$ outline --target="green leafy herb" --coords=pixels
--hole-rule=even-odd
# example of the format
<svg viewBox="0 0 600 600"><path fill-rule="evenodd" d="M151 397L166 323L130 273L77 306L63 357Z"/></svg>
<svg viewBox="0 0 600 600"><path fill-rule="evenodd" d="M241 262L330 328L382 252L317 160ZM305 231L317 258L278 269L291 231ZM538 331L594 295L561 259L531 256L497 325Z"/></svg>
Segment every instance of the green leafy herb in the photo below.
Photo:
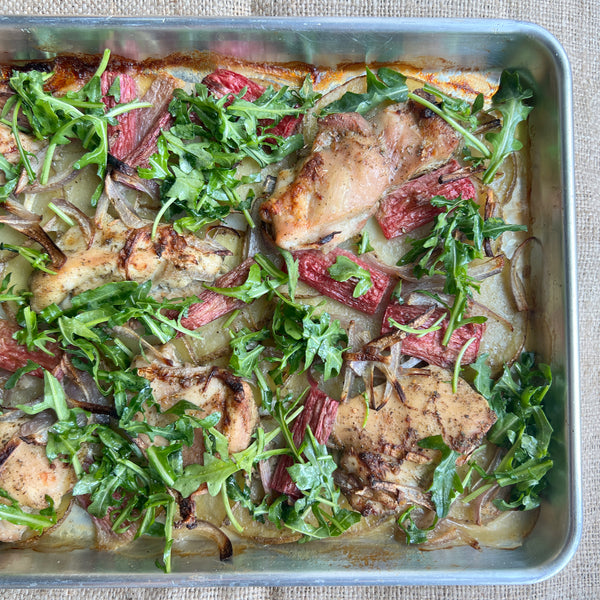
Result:
<svg viewBox="0 0 600 600"><path fill-rule="evenodd" d="M352 297L356 298L361 296L368 292L373 286L371 279L370 272L345 256L338 255L335 263L328 268L328 272L333 279L339 282L345 282L352 278L357 281Z"/></svg>
<svg viewBox="0 0 600 600"><path fill-rule="evenodd" d="M518 72L502 71L499 88L492 98L492 107L502 114L502 129L498 132L489 132L486 136L486 140L491 144L493 151L488 167L483 178L483 183L490 183L499 167L507 156L513 152L518 151L522 148L522 143L515 138L516 126L527 118L533 108L525 103L533 97L533 91L523 88Z"/></svg>
<svg viewBox="0 0 600 600"><path fill-rule="evenodd" d="M524 231L526 226L507 224L499 218L484 219L480 216L478 203L470 199L449 200L439 195L431 200L432 205L445 209L436 218L432 231L427 237L412 241L410 250L398 261L400 265L414 264L413 272L416 277L442 275L446 278L443 292L454 296L453 304L449 312L449 322L442 344L447 345L452 334L457 328L469 323L486 321L484 317L464 318L468 301L472 296L473 290L479 291L479 282L469 275L468 268L471 262L477 258L483 258L483 241L487 238L495 239L505 231Z"/></svg>
<svg viewBox="0 0 600 600"><path fill-rule="evenodd" d="M432 501L435 507L438 518L444 518L448 513L451 505L457 494L464 492L462 483L456 471L456 460L461 454L449 448L443 440L442 435L425 438L419 441L418 445L422 448L439 450L441 453L441 459L434 472L432 483L428 490L431 493Z"/></svg>
<svg viewBox="0 0 600 600"><path fill-rule="evenodd" d="M56 275L56 272L46 267L47 263L51 262L51 260L47 253L42 252L33 248L0 242L0 251L5 250L19 254L23 258L35 269L45 272L52 275Z"/></svg>
<svg viewBox="0 0 600 600"><path fill-rule="evenodd" d="M0 488L0 497L5 501L0 501L0 521L6 521L15 525L28 527L40 534L57 523L57 518L52 499L48 496L45 497L48 506L37 513L26 512L19 506L18 502L7 493L4 489Z"/></svg>
<svg viewBox="0 0 600 600"><path fill-rule="evenodd" d="M282 374L286 371L290 373L306 371L313 363L317 357L321 359L321 366L325 380L338 375L343 363L342 355L345 349L344 345L347 341L346 331L342 328L338 320L333 320L328 313L315 314L316 307L302 306L280 301L275 308L271 331L275 346L282 356L276 356L271 359L278 366L270 373L275 381L280 383Z"/></svg>
<svg viewBox="0 0 600 600"><path fill-rule="evenodd" d="M43 73L35 70L26 72L14 71L9 80L9 85L16 94L9 98L2 112L2 118L5 118L9 110L13 111L12 124L13 134L17 144L22 164L27 171L30 182L36 178L28 156L21 143L17 121L20 112L26 117L31 133L38 139L48 140L49 144L39 177L41 184L47 183L54 154L57 146L67 144L74 138L80 139L86 152L74 165L75 170L96 163L99 177L103 178L106 172L108 152L107 126L114 123L115 117L128 111L151 106L151 104L137 101L119 105L107 112L102 100L100 78L108 63L110 52L106 50L97 71L80 90L68 92L63 96L57 97L44 90L44 86L54 73ZM92 197L92 205L96 202L102 190L100 185Z"/></svg>
<svg viewBox="0 0 600 600"><path fill-rule="evenodd" d="M175 121L170 130L162 133L158 142L158 152L149 160L150 168L138 170L141 177L162 180L161 197L167 217L171 219L183 212L184 216L175 221L176 228L196 231L206 224L226 217L231 210L243 212L250 225L254 226L249 211L253 195L239 192L240 186L260 181L260 173L241 176L236 171L238 164L245 159L252 159L259 168L279 161L301 147L304 142L301 135L293 135L287 138L273 135L271 130L283 117L303 115L314 103L319 96L313 93L308 77L300 90L290 90L286 85L277 91L270 85L259 98L252 102L243 99L245 89L236 95L226 95L219 99L211 95L205 85L197 84L192 94L177 89L169 109ZM265 126L263 119L268 119L272 124Z"/></svg>
<svg viewBox="0 0 600 600"><path fill-rule="evenodd" d="M528 510L539 506L539 494L545 486L545 478L553 464L548 451L553 430L544 411L543 401L552 383L552 376L549 366L542 364L536 366L534 354L525 352L511 367L505 366L502 376L495 382L491 379L489 367L486 363L487 355L483 355L471 366L476 372L474 383L477 390L486 397L499 418L488 433L488 438L491 442L507 449L507 453L490 477L502 486L513 485L509 501L499 500L495 504L503 510L514 509Z"/></svg>
<svg viewBox="0 0 600 600"><path fill-rule="evenodd" d="M411 506L403 512L398 518L397 522L399 526L405 534L407 544L421 544L427 542L427 533L435 528L439 517L435 516L434 523L428 528L424 529L420 529L415 522L411 514L416 508L416 506Z"/></svg>
<svg viewBox="0 0 600 600"><path fill-rule="evenodd" d="M235 336L231 340L230 345L232 349L232 353L229 364L234 374L241 377L250 378L255 371L262 354L265 348L260 343L269 337L270 333L268 329L264 329L254 332L244 328Z"/></svg>
<svg viewBox="0 0 600 600"><path fill-rule="evenodd" d="M375 250L370 243L368 231L366 229L361 232L361 236L360 241L358 245L358 254L361 255Z"/></svg>
<svg viewBox="0 0 600 600"><path fill-rule="evenodd" d="M408 89L405 76L391 69L385 67L378 69L377 76L366 66L366 83L367 91L363 95L352 92L347 92L336 101L328 105L321 111L321 115L348 112L366 113L385 101L402 102L406 101L408 97Z"/></svg>
<svg viewBox="0 0 600 600"><path fill-rule="evenodd" d="M9 378L6 382L4 388L6 390L13 389L16 384L20 379L24 375L40 369L40 365L28 359L26 365L16 370Z"/></svg>
<svg viewBox="0 0 600 600"><path fill-rule="evenodd" d="M4 183L0 187L0 201L1 201L7 198L13 193L17 186L20 174L18 166L10 163L5 157L0 154L0 170L4 175Z"/></svg>

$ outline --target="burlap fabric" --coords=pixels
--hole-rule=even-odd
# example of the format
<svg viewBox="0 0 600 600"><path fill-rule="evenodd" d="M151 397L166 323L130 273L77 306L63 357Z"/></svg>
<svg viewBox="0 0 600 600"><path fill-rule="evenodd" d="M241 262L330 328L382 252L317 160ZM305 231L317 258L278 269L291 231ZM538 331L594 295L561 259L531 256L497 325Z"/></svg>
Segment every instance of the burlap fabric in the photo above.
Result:
<svg viewBox="0 0 600 600"><path fill-rule="evenodd" d="M597 466L600 444L598 421L600 379L598 375L600 314L597 303L600 292L600 278L594 265L600 252L600 213L596 196L600 179L600 155L598 151L600 99L600 3L596 0L447 0L443 2L432 0L249 0L154 0L5 0L0 2L0 14L25 15L159 16L164 15L263 16L377 16L401 17L510 18L538 23L553 33L564 46L571 60L574 80L575 135L578 230L578 257L582 344L581 348L583 481L584 489L584 532L581 545L574 559L564 571L550 580L533 586L385 588L283 588L148 590L0 590L2 600L46 599L51 600L81 599L94 600L109 598L117 600L215 599L257 600L265 598L276 600L302 600L328 598L359 600L381 600L426 598L478 600L483 599L539 600L580 598L591 599L600 597L600 576L598 569L600 554L600 507L596 497L600 484L600 472Z"/></svg>

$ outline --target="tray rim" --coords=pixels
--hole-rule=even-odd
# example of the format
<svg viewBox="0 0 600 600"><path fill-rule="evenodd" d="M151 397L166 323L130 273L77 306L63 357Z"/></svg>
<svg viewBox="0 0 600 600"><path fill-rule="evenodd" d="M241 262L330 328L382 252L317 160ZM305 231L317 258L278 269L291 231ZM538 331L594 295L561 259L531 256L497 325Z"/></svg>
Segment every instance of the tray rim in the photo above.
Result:
<svg viewBox="0 0 600 600"><path fill-rule="evenodd" d="M389 570L361 572L362 585L452 585L533 584L552 577L564 568L574 556L582 535L583 515L580 462L580 394L576 230L574 167L572 76L568 57L560 42L548 31L535 23L505 19L385 18L381 17L217 17L210 16L186 17L165 16L141 17L0 16L0 28L29 29L39 27L64 27L154 29L164 26L194 29L219 28L226 31L239 29L241 24L250 29L297 31L331 30L344 32L350 25L355 32L472 33L495 35L509 33L526 36L542 44L551 54L559 77L558 98L562 111L559 116L561 131L561 157L563 226L564 284L566 346L565 377L568 390L567 401L568 429L567 460L570 476L569 496L571 509L568 532L562 550L543 564L518 570L498 569L479 569L466 573L450 569L428 569L417 575ZM265 573L216 573L211 576L176 573L165 575L157 570L156 574L152 573L100 575L92 574L62 575L35 574L10 576L0 572L0 585L4 588L113 587L224 586L260 586L266 584ZM303 571L298 573L277 574L277 586L308 585L349 585L342 580L344 572Z"/></svg>

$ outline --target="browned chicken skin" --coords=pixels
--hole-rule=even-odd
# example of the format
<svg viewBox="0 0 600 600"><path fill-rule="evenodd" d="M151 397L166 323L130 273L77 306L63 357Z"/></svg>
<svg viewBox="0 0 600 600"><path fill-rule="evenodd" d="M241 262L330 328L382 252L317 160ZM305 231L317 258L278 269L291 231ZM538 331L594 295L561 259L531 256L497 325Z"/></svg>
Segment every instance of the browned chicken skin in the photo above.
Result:
<svg viewBox="0 0 600 600"><path fill-rule="evenodd" d="M195 367L191 366L171 367L154 363L147 366L140 366L137 373L151 382L153 397L163 411L167 411L180 401L185 400L197 406L199 410L191 412L198 418L204 418L217 412L222 416L215 428L228 438L230 453L238 452L245 449L250 443L252 434L258 422L258 411L249 384L224 369L214 366ZM196 440L192 447L184 449L184 464L202 463L203 444L201 430L197 430ZM155 425L164 425L164 420L172 419L172 415L146 415L147 421Z"/></svg>
<svg viewBox="0 0 600 600"><path fill-rule="evenodd" d="M376 113L370 121L355 113L334 114L320 119L318 132L310 154L299 166L295 172L285 171L280 174L274 194L263 203L260 210L261 218L271 226L273 239L278 246L290 250L313 248L331 249L360 231L376 209L379 200L385 191L404 182L413 176L448 160L458 148L459 138L443 120L420 105L411 102L392 105Z"/></svg>
<svg viewBox="0 0 600 600"><path fill-rule="evenodd" d="M440 435L450 448L465 455L480 445L496 418L487 401L464 381L459 379L457 393L453 394L451 385L452 373L438 367L432 366L398 378L406 400L401 400L395 393L380 411L371 411L365 423L365 401L361 395L339 405L336 423L329 442L343 451L337 479L352 505L364 514L390 512L406 504L418 504L429 507L429 499L419 491L430 475L435 452L419 448L418 442L426 437ZM375 389L376 399L382 396L385 385Z"/></svg>
<svg viewBox="0 0 600 600"><path fill-rule="evenodd" d="M14 499L23 510L35 512L48 507L46 496L50 497L55 507L59 506L64 496L69 493L76 481L75 474L71 466L57 459L51 462L47 459L45 446L32 443L27 443L16 435L0 449L0 487ZM0 520L0 541L7 542L13 542L21 540L29 531L27 526L12 524L5 520ZM0 497L0 503L4 502Z"/></svg>
<svg viewBox="0 0 600 600"><path fill-rule="evenodd" d="M212 282L217 276L229 251L212 241L199 239L194 234L182 235L176 233L171 225L162 225L158 227L155 239L151 240L151 226L130 230L120 220L115 220L96 231L92 244L88 246L78 228L71 228L58 242L67 257L65 263L54 275L38 271L32 277L30 287L33 294L31 306L38 311L53 303L60 303L71 294L77 294L105 283L130 280L142 283L150 279L157 284L152 292L156 298L198 293L203 289L201 282Z"/></svg>
<svg viewBox="0 0 600 600"><path fill-rule="evenodd" d="M460 138L445 121L421 105L413 101L403 104L395 104L386 108L378 114L375 120L375 126L382 144L385 148L390 170L390 185L394 188L419 174L445 164L458 148Z"/></svg>
<svg viewBox="0 0 600 600"><path fill-rule="evenodd" d="M362 228L375 209L377 201L388 185L388 180L386 160L372 126L367 120L355 113L333 114L320 120L318 133L315 139L311 153L299 167L295 176L290 171L280 174L275 192L261 207L261 216L264 221L273 225L275 244L289 250L304 248L326 248L334 246L351 236L357 230Z"/></svg>

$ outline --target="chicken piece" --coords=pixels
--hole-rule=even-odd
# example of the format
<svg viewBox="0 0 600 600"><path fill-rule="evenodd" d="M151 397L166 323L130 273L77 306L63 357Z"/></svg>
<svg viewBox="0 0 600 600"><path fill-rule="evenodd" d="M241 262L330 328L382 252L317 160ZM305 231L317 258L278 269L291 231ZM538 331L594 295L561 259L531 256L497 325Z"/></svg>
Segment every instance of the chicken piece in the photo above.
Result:
<svg viewBox="0 0 600 600"><path fill-rule="evenodd" d="M37 511L48 507L46 496L50 497L54 503L55 509L59 507L64 496L70 492L76 482L76 476L72 468L60 460L48 461L44 446L26 443L18 437L13 437L0 452L0 487L16 500L22 509ZM13 542L21 540L29 530L26 526L14 525L6 521L0 520L0 541L7 542ZM0 497L0 504L5 501Z"/></svg>
<svg viewBox="0 0 600 600"><path fill-rule="evenodd" d="M68 258L55 275L37 271L31 278L30 288L33 295L31 305L34 310L38 311L53 303L59 304L68 297L110 282L130 280L142 283L151 279L154 284L152 295L157 298L195 295L203 289L201 282L212 282L218 274L229 251L218 244L208 240L201 240L192 234L184 235L177 234L171 225L158 226L155 239L151 240L151 226L130 230L120 220L115 220L96 231L92 243L89 247L78 228L70 228L59 241L59 245Z"/></svg>
<svg viewBox="0 0 600 600"><path fill-rule="evenodd" d="M363 395L339 405L336 422L329 442L343 451L337 480L353 507L364 514L386 514L416 503L429 509L430 501L423 492L430 478L436 452L419 448L418 442L426 437L440 435L450 448L465 455L480 445L496 418L487 401L463 380L459 380L456 395L451 390L452 373L438 367L431 367L398 377L405 399L393 394L387 403L378 411L371 411L364 424L366 407ZM375 388L375 404L379 404L386 387L382 385Z"/></svg>
<svg viewBox="0 0 600 600"><path fill-rule="evenodd" d="M314 142L311 154L301 163L296 172L285 171L280 174L274 194L263 203L260 209L261 218L272 226L274 242L280 247L290 250L314 248L329 249L347 239L363 227L368 219L374 212L379 198L389 185L388 167L382 148L371 124L356 113L331 114L319 121L319 130Z"/></svg>
<svg viewBox="0 0 600 600"><path fill-rule="evenodd" d="M408 453L421 453L417 441L430 436L441 435L445 443L453 450L465 454L480 445L485 435L496 419L495 413L489 407L487 401L463 380L459 379L456 394L451 391L452 372L431 365L426 369L420 369L412 374L402 375L397 378L404 392L405 402L393 394L387 404L379 411L372 411L363 427L366 407L363 396L356 397L339 406L336 423L332 435L333 442L342 447L350 447L359 452L377 452L399 459L404 459ZM383 393L385 386L378 386L375 391L375 406Z"/></svg>
<svg viewBox="0 0 600 600"><path fill-rule="evenodd" d="M319 129L310 154L295 172L284 171L280 174L274 194L261 205L261 218L272 226L274 240L277 245L288 250L319 248L327 251L357 233L376 210L378 201L384 192L403 183L412 177L447 161L458 148L460 139L446 122L419 104L411 102L392 105L376 113L370 122L356 113L342 113L330 115L319 121Z"/></svg>
<svg viewBox="0 0 600 600"><path fill-rule="evenodd" d="M386 150L389 170L389 181L392 186L398 186L417 175L442 165L457 151L461 138L445 121L425 107L413 101L405 103L392 105L379 112L375 119L375 124L381 143ZM427 94L428 98L435 102L435 98ZM419 94L424 95L423 91L418 91Z"/></svg>
<svg viewBox="0 0 600 600"><path fill-rule="evenodd" d="M147 366L138 366L138 374L150 381L154 398L163 412L170 409L181 400L185 400L197 406L199 410L189 412L199 418L204 418L215 412L221 413L221 418L215 428L228 438L230 454L246 449L251 441L251 436L258 422L258 410L249 384L224 369L214 366L199 367L187 366L176 367L164 366L154 363ZM202 431L197 429L193 446L183 449L183 464L202 463L203 450ZM151 425L165 425L164 421L173 419L172 415L164 415L147 411L147 418Z"/></svg>

